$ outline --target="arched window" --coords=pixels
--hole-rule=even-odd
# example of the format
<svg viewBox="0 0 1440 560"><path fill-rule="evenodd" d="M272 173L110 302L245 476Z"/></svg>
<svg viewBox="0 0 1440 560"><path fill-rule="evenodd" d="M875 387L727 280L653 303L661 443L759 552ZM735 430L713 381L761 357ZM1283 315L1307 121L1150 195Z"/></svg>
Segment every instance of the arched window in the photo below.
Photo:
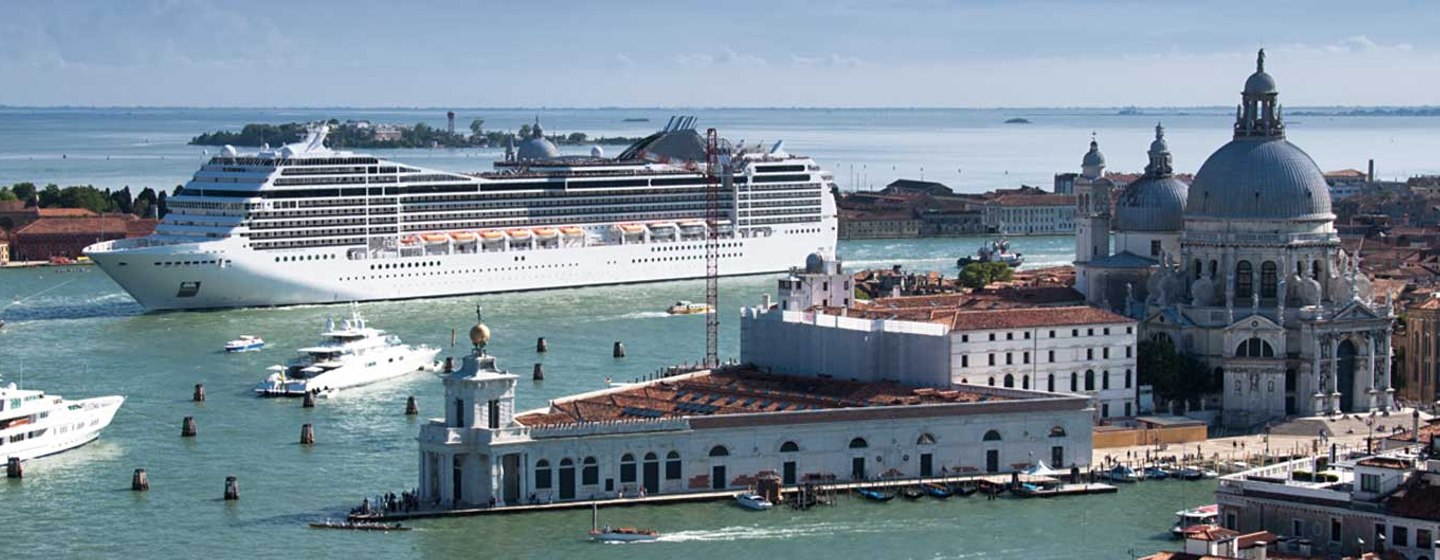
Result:
<svg viewBox="0 0 1440 560"><path fill-rule="evenodd" d="M1322 274L1321 267L1321 262L1318 260L1314 260L1312 264L1312 278L1318 281L1320 280Z"/></svg>
<svg viewBox="0 0 1440 560"><path fill-rule="evenodd" d="M1214 281L1217 277L1218 269L1218 262L1213 259L1209 261L1209 278Z"/></svg>
<svg viewBox="0 0 1440 560"><path fill-rule="evenodd" d="M1199 259L1195 259L1193 266L1193 278L1197 280L1201 278L1203 271L1203 262Z"/></svg>
<svg viewBox="0 0 1440 560"><path fill-rule="evenodd" d="M858 437L851 439L848 447L851 449L859 449L868 448L868 443L865 439Z"/></svg>
<svg viewBox="0 0 1440 560"><path fill-rule="evenodd" d="M1070 392L1078 392L1078 375L1076 372L1072 372L1070 379Z"/></svg>
<svg viewBox="0 0 1440 560"><path fill-rule="evenodd" d="M644 457L644 462L652 462L658 460L658 456L652 452L648 452Z"/></svg>
<svg viewBox="0 0 1440 560"><path fill-rule="evenodd" d="M928 445L935 444L936 441L933 435L929 433L922 433L917 440L917 445Z"/></svg>
<svg viewBox="0 0 1440 560"><path fill-rule="evenodd" d="M1062 426L1058 426L1058 425L1051 428L1049 432L1049 437L1067 437L1067 432Z"/></svg>
<svg viewBox="0 0 1440 560"><path fill-rule="evenodd" d="M1278 280L1277 275L1277 265L1271 261L1264 261L1261 267L1261 298L1275 298L1277 295Z"/></svg>
<svg viewBox="0 0 1440 560"><path fill-rule="evenodd" d="M1051 392L1055 392L1055 375L1052 373L1048 375L1047 387L1047 391Z"/></svg>
<svg viewBox="0 0 1440 560"><path fill-rule="evenodd" d="M1125 372L1125 388L1128 389L1132 388L1132 379L1133 375L1132 370L1127 369Z"/></svg>
<svg viewBox="0 0 1440 560"><path fill-rule="evenodd" d="M1003 381L1004 387L1009 388L1014 388L1014 379L1013 374L1006 374Z"/></svg>
<svg viewBox="0 0 1440 560"><path fill-rule="evenodd" d="M636 470L635 459L632 454L626 453L621 457L620 472L620 478L622 483L632 483L636 481Z"/></svg>
<svg viewBox="0 0 1440 560"><path fill-rule="evenodd" d="M1085 377L1085 391L1095 391L1095 372L1092 370L1087 370Z"/></svg>
<svg viewBox="0 0 1440 560"><path fill-rule="evenodd" d="M582 485L599 485L598 464L594 457L587 457L583 460L582 473ZM569 460L561 461L563 467Z"/></svg>
<svg viewBox="0 0 1440 560"><path fill-rule="evenodd" d="M1267 357L1274 357L1274 348L1267 342L1262 340L1257 337L1253 337L1240 343L1237 347L1235 352L1235 356L1240 357L1250 357L1254 358Z"/></svg>
<svg viewBox="0 0 1440 560"><path fill-rule="evenodd" d="M677 480L682 478L681 473L681 459L679 453L673 450L667 453L665 468L665 478L668 480Z"/></svg>
<svg viewBox="0 0 1440 560"><path fill-rule="evenodd" d="M1253 272L1251 262L1242 260L1236 264L1235 273L1235 296L1237 300L1248 300L1252 297L1253 289Z"/></svg>
<svg viewBox="0 0 1440 560"><path fill-rule="evenodd" d="M718 445L713 447L709 452L709 457L724 457L729 455L727 448L722 445Z"/></svg>
<svg viewBox="0 0 1440 560"><path fill-rule="evenodd" d="M547 460L541 459L536 463L535 480L535 487L538 489L550 489L552 485L552 471Z"/></svg>
<svg viewBox="0 0 1440 560"><path fill-rule="evenodd" d="M798 444L792 441L785 441L780 447L780 452L796 452L800 451Z"/></svg>
<svg viewBox="0 0 1440 560"><path fill-rule="evenodd" d="M983 441L1001 441L1002 437L1000 433L996 430L991 429L986 432L983 437Z"/></svg>
<svg viewBox="0 0 1440 560"><path fill-rule="evenodd" d="M995 379L992 375L988 380L988 386L992 386L991 387L995 386Z"/></svg>

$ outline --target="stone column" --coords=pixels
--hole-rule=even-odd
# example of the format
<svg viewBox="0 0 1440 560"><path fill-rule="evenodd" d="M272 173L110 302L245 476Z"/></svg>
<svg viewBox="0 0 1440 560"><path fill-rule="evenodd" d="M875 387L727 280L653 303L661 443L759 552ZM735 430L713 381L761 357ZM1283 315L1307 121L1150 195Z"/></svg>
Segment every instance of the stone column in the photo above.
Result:
<svg viewBox="0 0 1440 560"><path fill-rule="evenodd" d="M501 456L489 455L490 481L489 498L493 499L495 506L501 506L505 505L503 501L503 470Z"/></svg>
<svg viewBox="0 0 1440 560"><path fill-rule="evenodd" d="M1370 409L1372 411L1376 410L1379 406L1378 397L1380 387L1377 379L1376 359L1377 355L1378 333L1371 331L1368 334L1368 343L1369 349L1367 359L1367 365L1366 374L1368 391L1371 396Z"/></svg>
<svg viewBox="0 0 1440 560"><path fill-rule="evenodd" d="M1332 413L1336 414L1340 414L1342 410L1341 400L1343 395L1338 389L1338 347L1340 342L1338 336L1333 334L1329 335L1330 343L1329 358L1331 362L1331 373L1330 404Z"/></svg>
<svg viewBox="0 0 1440 560"><path fill-rule="evenodd" d="M1322 369L1322 364L1324 349L1324 337L1312 331L1311 336L1313 343L1313 347L1311 351L1313 391L1314 406L1311 412L1316 415L1324 415L1327 410L1324 401L1325 384Z"/></svg>

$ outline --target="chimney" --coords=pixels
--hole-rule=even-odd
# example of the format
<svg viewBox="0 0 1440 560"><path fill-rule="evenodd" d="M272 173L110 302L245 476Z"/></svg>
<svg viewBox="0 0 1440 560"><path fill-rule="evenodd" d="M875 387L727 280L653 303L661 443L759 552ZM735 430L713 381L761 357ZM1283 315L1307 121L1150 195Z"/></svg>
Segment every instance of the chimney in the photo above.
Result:
<svg viewBox="0 0 1440 560"><path fill-rule="evenodd" d="M1374 183L1375 179L1375 167L1373 157L1368 162L1367 183Z"/></svg>

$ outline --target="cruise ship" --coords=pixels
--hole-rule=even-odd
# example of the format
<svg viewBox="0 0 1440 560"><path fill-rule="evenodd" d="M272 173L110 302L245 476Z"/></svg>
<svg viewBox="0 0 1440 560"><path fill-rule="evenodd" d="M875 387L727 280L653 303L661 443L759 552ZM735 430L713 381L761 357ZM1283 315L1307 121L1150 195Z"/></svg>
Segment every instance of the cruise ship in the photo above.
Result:
<svg viewBox="0 0 1440 560"><path fill-rule="evenodd" d="M612 158L595 148L586 156L562 156L537 123L518 146L512 142L491 171L474 173L440 171L326 147L324 126L313 126L303 141L244 155L229 146L202 166L179 194L168 199L169 212L150 237L100 242L84 252L148 310L223 308L399 299L700 278L706 274L706 139L694 127L694 117L678 117ZM719 274L729 276L783 271L815 251L834 251L837 232L833 177L810 158L787 154L781 141L768 145L720 142L719 253Z"/></svg>

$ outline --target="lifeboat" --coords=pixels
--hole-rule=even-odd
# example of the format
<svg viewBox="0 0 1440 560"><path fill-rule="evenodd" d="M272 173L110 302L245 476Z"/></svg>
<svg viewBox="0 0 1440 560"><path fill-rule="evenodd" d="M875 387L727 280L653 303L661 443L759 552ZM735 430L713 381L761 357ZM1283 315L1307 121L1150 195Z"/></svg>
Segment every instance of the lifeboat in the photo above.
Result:
<svg viewBox="0 0 1440 560"><path fill-rule="evenodd" d="M549 227L535 228L533 232L538 239L552 239L558 237L559 231L555 228Z"/></svg>
<svg viewBox="0 0 1440 560"><path fill-rule="evenodd" d="M512 241L520 241L529 239L531 236L531 231L527 229L512 229L506 230L506 234L510 237Z"/></svg>
<svg viewBox="0 0 1440 560"><path fill-rule="evenodd" d="M475 233L465 231L451 232L449 236L457 242L466 243L474 242L477 237Z"/></svg>
<svg viewBox="0 0 1440 560"><path fill-rule="evenodd" d="M492 230L488 230L480 232L480 236L487 242L494 241L499 241L503 239L505 235L501 232Z"/></svg>
<svg viewBox="0 0 1440 560"><path fill-rule="evenodd" d="M563 235L567 237L580 237L584 235L584 232L582 228L573 226L568 226L564 227L561 227L560 230Z"/></svg>
<svg viewBox="0 0 1440 560"><path fill-rule="evenodd" d="M703 221L688 221L680 224L681 231L687 235L698 234L703 234L706 229L706 223Z"/></svg>
<svg viewBox="0 0 1440 560"><path fill-rule="evenodd" d="M421 236L426 244L443 244L448 242L450 238L447 234L432 233L430 234L424 234Z"/></svg>
<svg viewBox="0 0 1440 560"><path fill-rule="evenodd" d="M654 223L648 225L652 235L656 237L673 237L676 231L676 227L674 223L664 222Z"/></svg>
<svg viewBox="0 0 1440 560"><path fill-rule="evenodd" d="M643 226L636 224L621 224L617 226L625 235L639 235L643 233L645 228Z"/></svg>
<svg viewBox="0 0 1440 560"><path fill-rule="evenodd" d="M407 246L411 246L419 244L420 238L413 235L409 235L401 239L401 244Z"/></svg>

